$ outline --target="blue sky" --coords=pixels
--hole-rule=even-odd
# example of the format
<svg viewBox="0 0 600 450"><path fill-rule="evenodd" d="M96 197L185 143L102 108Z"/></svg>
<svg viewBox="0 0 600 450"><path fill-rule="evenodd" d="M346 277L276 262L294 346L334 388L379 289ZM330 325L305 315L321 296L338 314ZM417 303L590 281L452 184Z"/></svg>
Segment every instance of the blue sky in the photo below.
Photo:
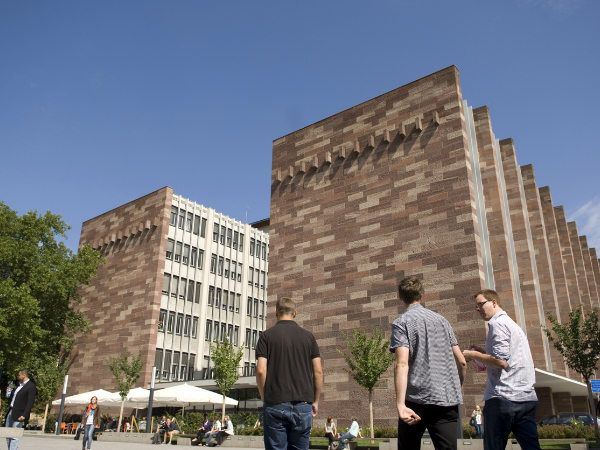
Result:
<svg viewBox="0 0 600 450"><path fill-rule="evenodd" d="M60 214L72 227L67 244L75 250L83 221L169 184L175 192L240 220L255 221L269 216L272 141L290 132L453 64L459 68L463 95L473 107L489 106L497 138L514 138L520 165L533 164L539 186L550 185L555 205L564 205L570 219L577 218L579 229L600 251L599 130L600 112L600 3L596 0L507 0L502 2L462 1L213 1L2 1L0 5L0 199L20 213L35 210Z"/></svg>

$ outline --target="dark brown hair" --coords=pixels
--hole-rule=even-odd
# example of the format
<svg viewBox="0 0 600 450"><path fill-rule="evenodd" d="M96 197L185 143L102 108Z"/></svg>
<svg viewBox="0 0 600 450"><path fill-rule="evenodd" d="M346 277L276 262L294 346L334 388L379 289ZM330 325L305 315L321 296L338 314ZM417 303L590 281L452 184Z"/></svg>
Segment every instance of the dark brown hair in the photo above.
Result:
<svg viewBox="0 0 600 450"><path fill-rule="evenodd" d="M424 289L421 281L416 277L408 277L403 279L402 279L398 287L398 294L402 301L409 304L418 301L424 293Z"/></svg>

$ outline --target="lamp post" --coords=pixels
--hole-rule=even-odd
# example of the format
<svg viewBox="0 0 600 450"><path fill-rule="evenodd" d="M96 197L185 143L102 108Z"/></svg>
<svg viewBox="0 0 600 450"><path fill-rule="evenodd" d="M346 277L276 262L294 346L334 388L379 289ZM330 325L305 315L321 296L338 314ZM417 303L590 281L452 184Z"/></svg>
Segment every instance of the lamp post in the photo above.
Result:
<svg viewBox="0 0 600 450"><path fill-rule="evenodd" d="M153 399L155 383L155 380L157 368L153 367L152 373L152 377L150 385L150 390L148 408L148 412L146 420L146 433L150 433L152 426L152 417Z"/></svg>
<svg viewBox="0 0 600 450"><path fill-rule="evenodd" d="M60 435L61 430L60 426L62 423L65 401L68 379L69 375L66 375L65 378L62 395L61 398L61 403L60 407L58 420L56 430L56 435Z"/></svg>

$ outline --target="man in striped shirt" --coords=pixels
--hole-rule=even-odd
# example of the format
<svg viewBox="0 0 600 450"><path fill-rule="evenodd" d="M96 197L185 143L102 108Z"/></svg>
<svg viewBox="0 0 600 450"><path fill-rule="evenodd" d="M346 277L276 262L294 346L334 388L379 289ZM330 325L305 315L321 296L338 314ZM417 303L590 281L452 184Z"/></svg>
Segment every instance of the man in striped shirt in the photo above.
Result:
<svg viewBox="0 0 600 450"><path fill-rule="evenodd" d="M483 320L488 322L489 329L484 350L478 347L473 350L465 350L464 355L467 361L476 360L486 365L487 373L487 383L484 395L485 406L483 411L484 427L484 450L504 450L511 430L523 450L540 450L536 420L537 397L534 389L535 379L534 366L528 341L524 331L501 309L499 295L493 290L483 290L474 295L476 308Z"/></svg>
<svg viewBox="0 0 600 450"><path fill-rule="evenodd" d="M399 417L398 450L410 450L419 449L424 431L428 430L436 450L457 450L457 424L459 406L462 402L461 386L466 373L466 363L449 322L442 316L425 308L420 302L424 291L421 281L414 276L402 280L399 285L399 297L407 307L403 315L393 322L390 349L395 355L394 376L397 406Z"/></svg>

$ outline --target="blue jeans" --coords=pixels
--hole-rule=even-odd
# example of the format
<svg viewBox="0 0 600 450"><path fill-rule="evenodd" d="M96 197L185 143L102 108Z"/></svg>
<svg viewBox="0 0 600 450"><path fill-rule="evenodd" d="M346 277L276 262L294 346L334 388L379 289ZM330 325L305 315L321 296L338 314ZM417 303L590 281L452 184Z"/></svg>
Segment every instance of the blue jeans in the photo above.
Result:
<svg viewBox="0 0 600 450"><path fill-rule="evenodd" d="M92 424L86 424L84 429L83 432L83 438L82 447L85 447L87 441L87 448L88 450L91 448L91 444L93 440L93 436L95 431L95 426Z"/></svg>
<svg viewBox="0 0 600 450"><path fill-rule="evenodd" d="M341 433L340 436L341 449L346 449L348 440L350 440L355 438L357 437L351 434L346 432L345 433Z"/></svg>
<svg viewBox="0 0 600 450"><path fill-rule="evenodd" d="M540 450L536 420L536 415L537 401L525 402L515 402L497 397L486 401L483 411L483 415L486 431L483 438L485 450L505 450L510 432L513 432L522 450Z"/></svg>
<svg viewBox="0 0 600 450"><path fill-rule="evenodd" d="M23 428L24 423L19 421L13 420L12 413L12 409L6 417L5 427L19 428ZM19 438L6 438L8 450L18 450L18 446Z"/></svg>
<svg viewBox="0 0 600 450"><path fill-rule="evenodd" d="M286 402L277 404L268 404L266 402L263 406L264 428L264 438L265 450L308 450L309 446L310 431L312 426L312 405L305 402Z"/></svg>
<svg viewBox="0 0 600 450"><path fill-rule="evenodd" d="M482 431L482 425L480 424L476 424L475 426L476 430L476 434L472 437L476 436L480 436L479 437L481 440L483 438Z"/></svg>

